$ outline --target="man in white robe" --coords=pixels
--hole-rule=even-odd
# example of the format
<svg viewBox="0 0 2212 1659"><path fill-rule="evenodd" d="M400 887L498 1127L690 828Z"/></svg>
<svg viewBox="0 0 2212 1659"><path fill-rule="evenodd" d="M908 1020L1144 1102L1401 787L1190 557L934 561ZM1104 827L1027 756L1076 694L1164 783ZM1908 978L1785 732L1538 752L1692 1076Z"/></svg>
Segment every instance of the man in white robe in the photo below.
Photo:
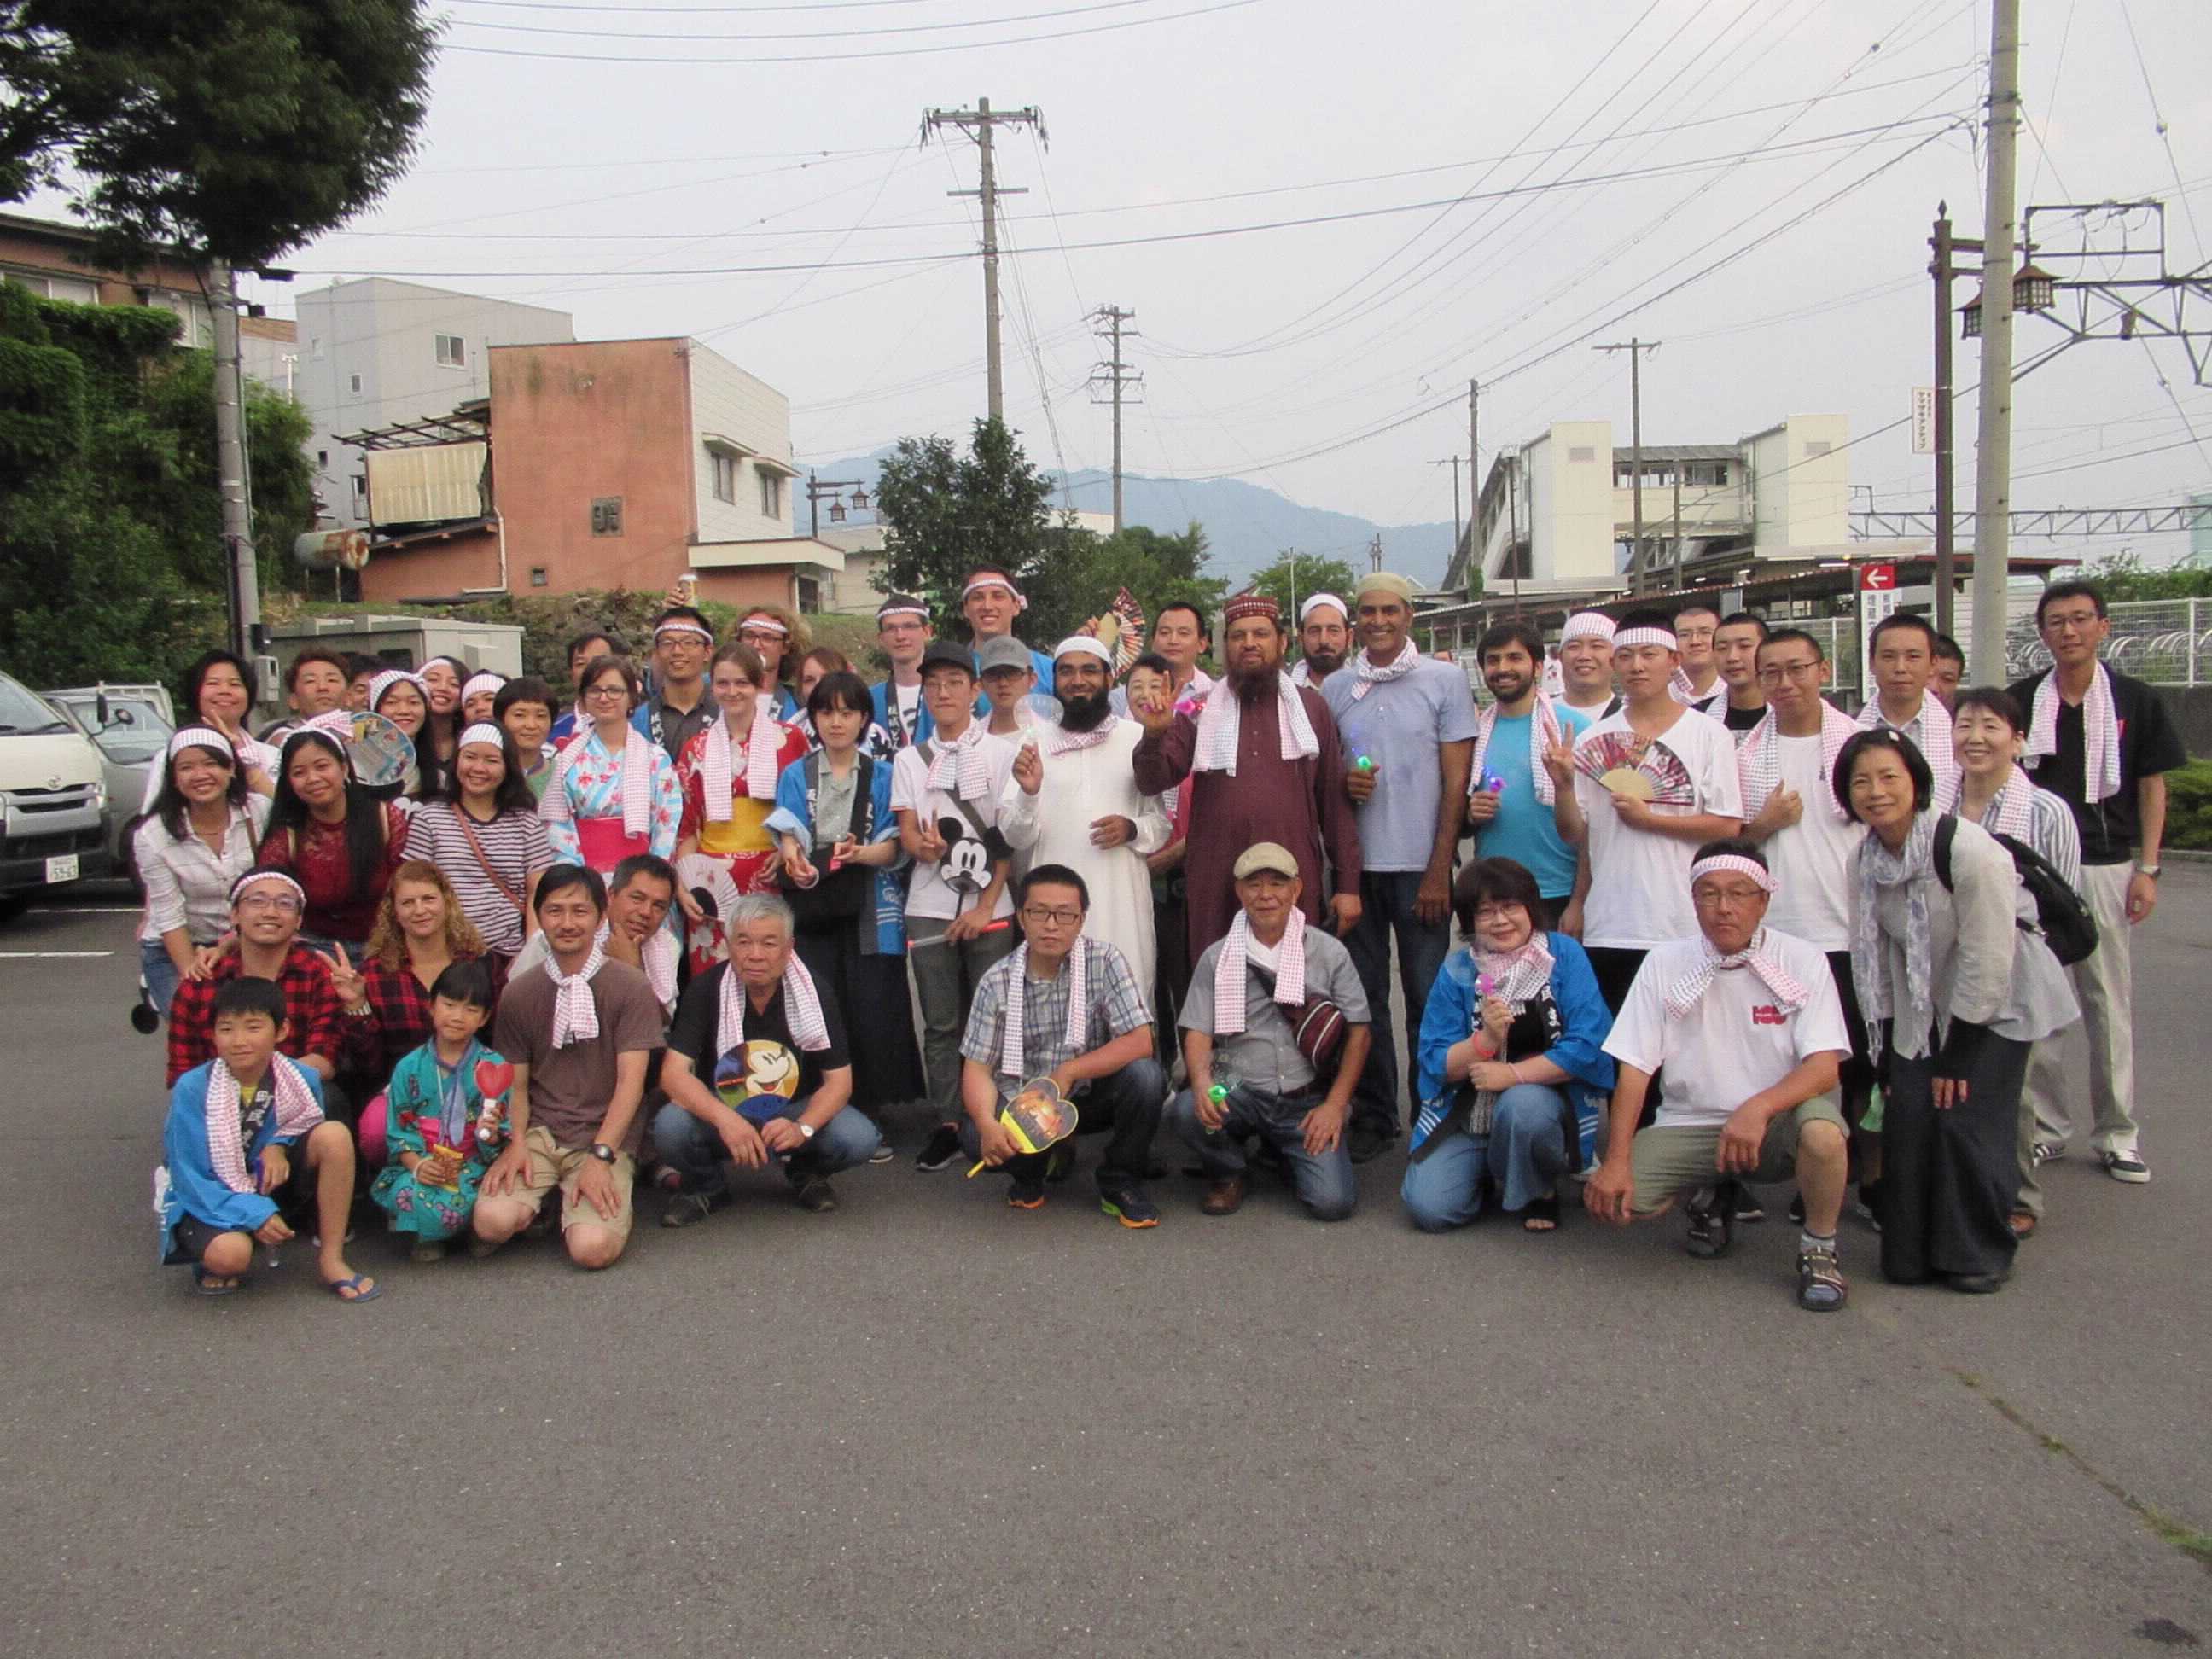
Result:
<svg viewBox="0 0 2212 1659"><path fill-rule="evenodd" d="M1066 866L1083 876L1091 898L1082 933L1118 947L1141 985L1152 984L1156 962L1152 894L1146 857L1167 844L1172 833L1159 800L1138 791L1132 756L1144 732L1138 722L1115 714L1108 703L1113 668L1107 648L1085 634L1062 641L1054 655L1054 692L1066 710L1060 727L1040 727L1021 744L1003 796L998 827L1014 852L1016 874L1047 863Z"/></svg>

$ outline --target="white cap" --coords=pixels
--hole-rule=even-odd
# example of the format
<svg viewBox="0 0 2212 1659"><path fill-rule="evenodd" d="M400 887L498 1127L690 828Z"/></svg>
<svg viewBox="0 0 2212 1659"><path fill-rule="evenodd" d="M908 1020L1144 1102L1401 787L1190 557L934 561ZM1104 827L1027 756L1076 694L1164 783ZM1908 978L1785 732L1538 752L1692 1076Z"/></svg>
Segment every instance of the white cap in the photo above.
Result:
<svg viewBox="0 0 2212 1659"><path fill-rule="evenodd" d="M1302 626L1316 608L1326 605L1335 608L1349 622L1351 611L1341 598L1328 592L1317 592L1311 595L1300 605L1298 611L1298 621Z"/></svg>

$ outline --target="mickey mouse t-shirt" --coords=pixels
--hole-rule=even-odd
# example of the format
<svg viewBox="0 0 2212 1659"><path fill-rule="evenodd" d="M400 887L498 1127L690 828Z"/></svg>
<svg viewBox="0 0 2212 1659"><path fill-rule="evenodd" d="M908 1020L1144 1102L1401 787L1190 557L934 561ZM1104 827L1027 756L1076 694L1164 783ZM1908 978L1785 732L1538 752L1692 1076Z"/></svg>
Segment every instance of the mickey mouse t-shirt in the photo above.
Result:
<svg viewBox="0 0 2212 1659"><path fill-rule="evenodd" d="M721 983L731 969L724 963L694 981L684 992L667 1038L670 1048L682 1054L727 1105L757 1124L800 1108L820 1085L824 1072L850 1065L845 1030L836 1004L825 997L822 1007L830 1047L815 1052L800 1049L792 1036L781 985L764 1010L755 1007L750 996L745 999L743 1042L726 1054L715 1052Z"/></svg>
<svg viewBox="0 0 2212 1659"><path fill-rule="evenodd" d="M976 825L994 832L1000 806L1018 750L1012 741L987 734L981 740L988 785L980 798L962 803L948 790L929 788L926 781L929 766L921 750L926 747L934 753L939 738L901 750L893 763L890 805L894 811L913 810L920 827L935 826L946 842L947 852L941 860L914 862L908 886L906 915L948 921L975 906L976 897L992 878L992 845L978 836ZM1012 882L1007 883L993 912L994 921L1012 914Z"/></svg>

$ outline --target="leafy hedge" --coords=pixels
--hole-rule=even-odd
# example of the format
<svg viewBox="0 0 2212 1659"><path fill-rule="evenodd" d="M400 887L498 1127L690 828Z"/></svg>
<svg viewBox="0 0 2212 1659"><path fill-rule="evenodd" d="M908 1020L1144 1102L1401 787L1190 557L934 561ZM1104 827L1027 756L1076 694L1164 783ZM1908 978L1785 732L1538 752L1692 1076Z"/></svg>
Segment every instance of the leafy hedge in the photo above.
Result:
<svg viewBox="0 0 2212 1659"><path fill-rule="evenodd" d="M2212 760L2195 760L2182 769L2166 775L2169 799L2165 846L2186 849L2212 850Z"/></svg>

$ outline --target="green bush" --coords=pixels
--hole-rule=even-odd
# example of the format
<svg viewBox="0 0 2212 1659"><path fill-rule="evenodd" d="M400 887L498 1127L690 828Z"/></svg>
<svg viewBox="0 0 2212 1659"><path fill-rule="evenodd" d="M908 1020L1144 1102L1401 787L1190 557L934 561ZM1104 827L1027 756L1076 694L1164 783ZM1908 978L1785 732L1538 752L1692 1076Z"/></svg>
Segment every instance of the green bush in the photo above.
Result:
<svg viewBox="0 0 2212 1659"><path fill-rule="evenodd" d="M2169 848L2212 851L2212 760L2195 760L2182 769L2166 775L2169 802L2164 845Z"/></svg>

